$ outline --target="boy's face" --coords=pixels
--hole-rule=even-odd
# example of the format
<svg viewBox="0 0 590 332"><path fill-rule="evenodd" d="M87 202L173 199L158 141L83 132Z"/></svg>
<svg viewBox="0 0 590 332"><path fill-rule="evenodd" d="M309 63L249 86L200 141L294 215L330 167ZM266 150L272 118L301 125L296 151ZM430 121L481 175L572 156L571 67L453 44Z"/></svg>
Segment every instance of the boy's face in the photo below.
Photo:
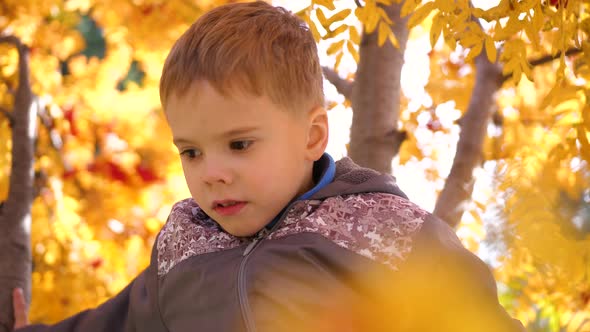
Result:
<svg viewBox="0 0 590 332"><path fill-rule="evenodd" d="M313 187L312 176L313 162L321 157L327 142L327 117L324 109L318 108L304 114L296 115L276 105L267 97L258 97L238 92L228 96L221 95L207 81L197 81L184 96L171 95L166 105L166 115L177 147L179 151L186 181L193 198L202 209L229 233L238 236L249 236L255 234L274 218L292 199Z"/></svg>

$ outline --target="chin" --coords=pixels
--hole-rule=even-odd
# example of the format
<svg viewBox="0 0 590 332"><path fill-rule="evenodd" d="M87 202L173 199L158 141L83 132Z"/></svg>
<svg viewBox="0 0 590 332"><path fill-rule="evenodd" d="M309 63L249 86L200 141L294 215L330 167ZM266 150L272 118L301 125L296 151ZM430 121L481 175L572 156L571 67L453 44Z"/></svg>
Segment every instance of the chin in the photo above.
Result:
<svg viewBox="0 0 590 332"><path fill-rule="evenodd" d="M260 229L228 229L224 228L225 231L230 234L237 237L249 237L254 235L260 231Z"/></svg>

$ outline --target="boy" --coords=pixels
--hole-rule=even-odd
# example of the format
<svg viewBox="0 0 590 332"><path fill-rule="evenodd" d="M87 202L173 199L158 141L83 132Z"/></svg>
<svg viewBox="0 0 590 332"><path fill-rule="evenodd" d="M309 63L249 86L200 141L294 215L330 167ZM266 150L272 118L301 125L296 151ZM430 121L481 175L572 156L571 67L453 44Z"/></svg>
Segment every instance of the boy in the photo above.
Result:
<svg viewBox="0 0 590 332"><path fill-rule="evenodd" d="M390 176L360 167L347 158L336 163L324 152L328 136L328 123L324 103L321 72L315 42L303 22L286 11L261 2L222 5L205 14L175 43L164 66L160 87L161 100L182 162L183 170L192 198L177 203L157 238L149 267L116 297L99 306L51 326L27 326L22 331L396 331L516 331L522 328L498 305L493 278L485 265L463 247L448 226L408 201Z"/></svg>

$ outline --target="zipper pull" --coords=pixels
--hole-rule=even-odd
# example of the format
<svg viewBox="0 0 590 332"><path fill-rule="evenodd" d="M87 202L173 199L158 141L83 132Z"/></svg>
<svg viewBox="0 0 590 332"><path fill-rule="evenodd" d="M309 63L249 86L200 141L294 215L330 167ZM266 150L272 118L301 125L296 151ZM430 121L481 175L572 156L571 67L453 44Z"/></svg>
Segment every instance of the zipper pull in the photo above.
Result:
<svg viewBox="0 0 590 332"><path fill-rule="evenodd" d="M268 229L264 228L264 229L260 231L250 244L246 247L245 251L244 251L242 256L247 256L256 246L269 232Z"/></svg>

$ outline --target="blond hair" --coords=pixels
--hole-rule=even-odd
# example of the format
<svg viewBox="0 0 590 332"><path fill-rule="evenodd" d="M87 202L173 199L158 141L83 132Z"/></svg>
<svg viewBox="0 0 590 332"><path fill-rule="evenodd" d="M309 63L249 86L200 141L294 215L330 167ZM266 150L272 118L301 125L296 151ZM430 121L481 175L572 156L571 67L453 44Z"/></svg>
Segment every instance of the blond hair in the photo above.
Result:
<svg viewBox="0 0 590 332"><path fill-rule="evenodd" d="M166 59L160 83L160 99L165 109L167 100L173 93L182 97L195 81L206 80L220 93L226 95L236 88L243 89L247 92L257 96L266 95L276 104L290 110L320 106L324 106L322 69L319 63L316 44L310 31L303 21L283 8L275 7L262 1L245 3L233 3L217 7L201 16L176 42Z"/></svg>

